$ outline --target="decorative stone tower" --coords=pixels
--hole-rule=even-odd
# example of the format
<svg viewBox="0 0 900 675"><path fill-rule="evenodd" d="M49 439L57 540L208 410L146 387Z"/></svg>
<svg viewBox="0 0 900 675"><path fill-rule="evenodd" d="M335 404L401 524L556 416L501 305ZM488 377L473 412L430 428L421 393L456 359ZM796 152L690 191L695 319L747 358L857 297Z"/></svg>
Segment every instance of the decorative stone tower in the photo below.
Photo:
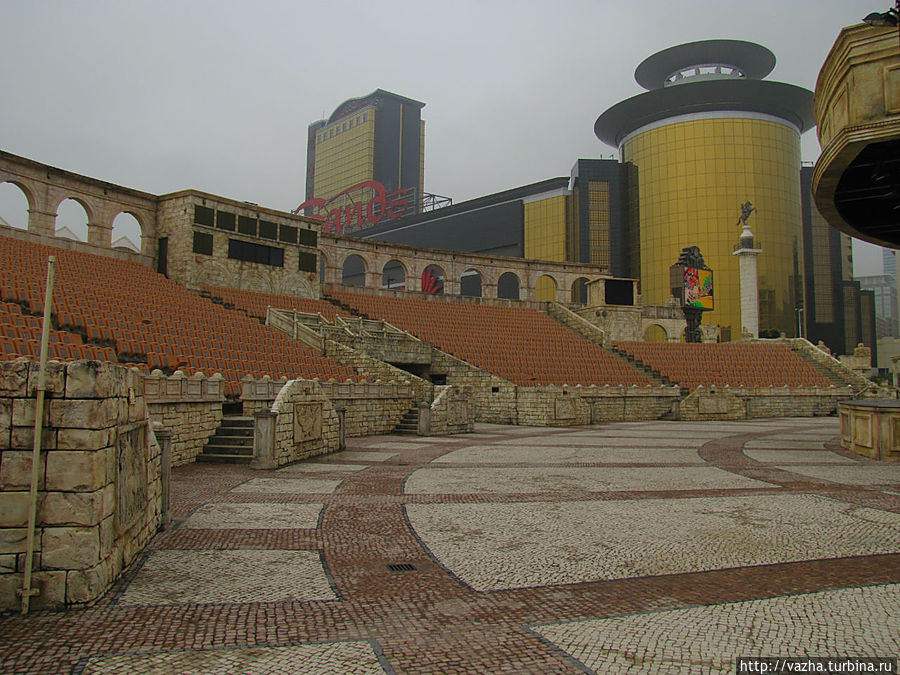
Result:
<svg viewBox="0 0 900 675"><path fill-rule="evenodd" d="M741 205L742 213L738 223L742 227L739 248L732 253L739 257L740 309L742 328L742 336L746 334L754 338L759 337L759 303L757 257L763 250L754 247L754 238L748 222L749 217L755 209L749 200Z"/></svg>

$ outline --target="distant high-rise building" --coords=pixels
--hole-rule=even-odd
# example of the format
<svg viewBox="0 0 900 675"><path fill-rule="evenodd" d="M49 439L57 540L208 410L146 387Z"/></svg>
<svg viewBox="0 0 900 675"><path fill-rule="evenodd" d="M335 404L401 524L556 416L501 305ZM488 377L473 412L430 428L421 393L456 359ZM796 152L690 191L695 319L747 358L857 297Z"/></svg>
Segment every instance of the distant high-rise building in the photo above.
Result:
<svg viewBox="0 0 900 675"><path fill-rule="evenodd" d="M348 233L366 229L384 221L419 212L422 203L424 183L424 123L421 118L423 103L379 89L369 95L344 101L327 119L314 122L308 127L306 201L297 208L307 214L325 218L323 230L327 232Z"/></svg>

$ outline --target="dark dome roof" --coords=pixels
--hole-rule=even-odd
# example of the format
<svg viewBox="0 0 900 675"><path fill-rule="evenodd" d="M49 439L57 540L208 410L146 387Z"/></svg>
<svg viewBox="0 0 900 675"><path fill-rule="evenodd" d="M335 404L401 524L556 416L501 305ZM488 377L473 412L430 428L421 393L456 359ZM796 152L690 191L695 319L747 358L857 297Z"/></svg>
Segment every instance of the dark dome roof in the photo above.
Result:
<svg viewBox="0 0 900 675"><path fill-rule="evenodd" d="M643 87L651 90L663 87L667 78L678 70L696 66L714 64L734 66L742 72L747 79L763 79L774 69L776 59L773 53L765 47L751 42L736 40L706 40L679 45L660 51L644 60L635 71L635 80Z"/></svg>

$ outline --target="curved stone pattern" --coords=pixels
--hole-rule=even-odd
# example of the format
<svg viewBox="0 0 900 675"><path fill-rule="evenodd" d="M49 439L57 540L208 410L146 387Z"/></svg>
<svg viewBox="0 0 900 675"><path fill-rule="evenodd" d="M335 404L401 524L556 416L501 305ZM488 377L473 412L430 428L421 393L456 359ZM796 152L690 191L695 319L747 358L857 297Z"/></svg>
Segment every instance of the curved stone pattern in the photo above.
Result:
<svg viewBox="0 0 900 675"><path fill-rule="evenodd" d="M841 452L834 417L716 423L635 422L565 430L483 425L475 433L450 437L393 436L348 439L348 450L266 472L242 466L183 465L173 469L173 528L157 535L135 567L95 606L68 612L0 616L0 672L88 672L495 673L674 672L731 670L735 657L761 654L897 654L900 571L900 476L883 471L883 464ZM10 565L0 528L0 584Z"/></svg>

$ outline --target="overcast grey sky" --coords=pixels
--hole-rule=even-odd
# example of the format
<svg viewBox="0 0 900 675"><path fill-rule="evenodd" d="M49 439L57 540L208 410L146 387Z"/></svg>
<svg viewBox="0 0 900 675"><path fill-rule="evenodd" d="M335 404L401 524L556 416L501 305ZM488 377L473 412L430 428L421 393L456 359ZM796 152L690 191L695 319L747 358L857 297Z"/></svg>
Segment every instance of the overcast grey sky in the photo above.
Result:
<svg viewBox="0 0 900 675"><path fill-rule="evenodd" d="M328 115L343 101L382 88L426 103L425 189L460 201L555 176L568 175L574 160L615 154L593 135L593 121L606 108L643 90L633 80L634 67L650 54L676 44L710 38L747 39L770 48L778 60L771 78L813 89L819 69L839 31L873 10L886 10L890 0L571 0L567 2L536 0L330 2L197 0L134 2L127 0L0 0L1 149L65 169L156 194L191 188L283 210L295 208L304 198L306 129L309 123ZM803 160L814 161L820 150L813 130L803 136ZM857 267L867 263L859 253Z"/></svg>

